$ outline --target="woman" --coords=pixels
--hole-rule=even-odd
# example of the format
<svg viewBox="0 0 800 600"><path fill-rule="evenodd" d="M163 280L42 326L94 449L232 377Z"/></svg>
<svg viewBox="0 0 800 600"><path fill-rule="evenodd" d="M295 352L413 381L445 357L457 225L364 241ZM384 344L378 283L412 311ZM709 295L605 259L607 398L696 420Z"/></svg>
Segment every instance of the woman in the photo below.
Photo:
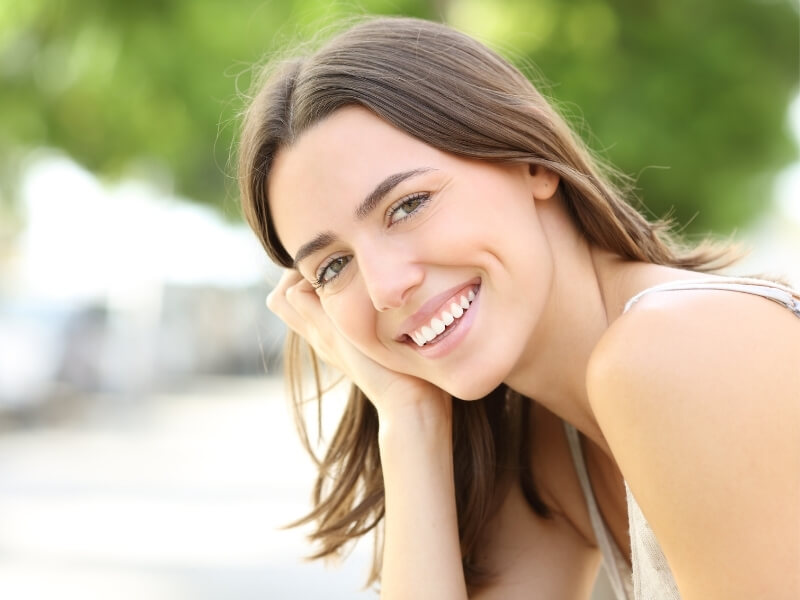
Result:
<svg viewBox="0 0 800 600"><path fill-rule="evenodd" d="M348 542L380 525L373 571L385 598L575 598L587 598L601 556L619 598L800 598L800 415L800 297L778 284L708 274L731 262L724 248L684 248L638 214L552 108L517 70L479 43L442 25L409 19L375 19L351 27L310 56L280 63L262 83L244 119L239 159L244 214L272 258L287 270L267 303L322 359L342 372L355 384L345 414L322 462L311 515L321 556L335 554ZM296 346L288 361L297 404L300 355Z"/></svg>

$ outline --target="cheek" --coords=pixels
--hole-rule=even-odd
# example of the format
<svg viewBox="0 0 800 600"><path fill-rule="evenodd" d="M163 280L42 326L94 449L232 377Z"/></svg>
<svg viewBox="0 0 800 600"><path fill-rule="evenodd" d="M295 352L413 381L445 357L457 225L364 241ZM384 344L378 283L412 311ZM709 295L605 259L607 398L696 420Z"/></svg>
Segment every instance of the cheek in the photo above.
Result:
<svg viewBox="0 0 800 600"><path fill-rule="evenodd" d="M391 349L386 345L393 336L393 332L380 330L381 325L379 317L365 291L355 282L351 282L352 289L345 290L333 296L322 300L324 310L340 334L360 352L383 367L400 372L405 372L407 365L397 349Z"/></svg>
<svg viewBox="0 0 800 600"><path fill-rule="evenodd" d="M508 265L509 261L526 260L530 258L533 248L543 241L541 228L533 203L527 204L514 197L508 198L498 194L494 201L468 198L455 210L449 212L439 225L436 236L422 236L417 242L416 248L423 250L426 257L435 255L435 259L443 264L459 264L475 260L478 254L484 257L479 266L486 266L500 262Z"/></svg>

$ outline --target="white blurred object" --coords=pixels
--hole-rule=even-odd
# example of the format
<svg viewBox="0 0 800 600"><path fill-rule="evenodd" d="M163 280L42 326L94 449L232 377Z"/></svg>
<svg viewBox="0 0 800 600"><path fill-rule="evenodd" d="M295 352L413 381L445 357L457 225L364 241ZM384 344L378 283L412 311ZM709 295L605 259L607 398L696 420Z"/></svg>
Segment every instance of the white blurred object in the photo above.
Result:
<svg viewBox="0 0 800 600"><path fill-rule="evenodd" d="M79 392L106 391L132 393L144 392L156 382L197 373L261 373L262 351L267 362L275 362L285 329L264 307L263 298L278 275L254 236L245 225L228 223L212 209L168 195L140 181L129 180L113 186L104 186L96 177L61 154L41 150L32 155L21 186L21 202L24 227L5 264L0 264L0 409L33 407L45 401L58 381Z"/></svg>
<svg viewBox="0 0 800 600"><path fill-rule="evenodd" d="M770 209L745 232L744 240L752 249L752 253L735 268L738 273L758 274L786 279L796 288L800 288L800 162L796 162L785 169L775 179ZM800 95L790 105L788 117L790 127L799 148L800 146Z"/></svg>
<svg viewBox="0 0 800 600"><path fill-rule="evenodd" d="M44 153L32 161L23 179L22 190L23 217L26 227L20 242L16 288L28 296L63 300L110 299L115 306L141 305L157 301L158 290L166 283L244 287L265 280L268 262L254 235L244 226L224 222L211 208L161 194L143 182L129 181L106 189L92 174L62 155Z"/></svg>
<svg viewBox="0 0 800 600"><path fill-rule="evenodd" d="M60 341L63 337L66 315L63 310L57 312L41 307L11 305L0 307L0 410L17 410L35 404L46 395L51 394L50 384L55 380L63 360L64 347Z"/></svg>

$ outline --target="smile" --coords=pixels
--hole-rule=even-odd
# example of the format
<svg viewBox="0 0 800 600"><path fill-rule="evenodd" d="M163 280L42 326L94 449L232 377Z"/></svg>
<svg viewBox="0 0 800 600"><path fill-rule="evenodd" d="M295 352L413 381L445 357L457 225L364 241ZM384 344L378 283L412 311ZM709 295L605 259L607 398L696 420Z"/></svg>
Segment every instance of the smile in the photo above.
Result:
<svg viewBox="0 0 800 600"><path fill-rule="evenodd" d="M457 321L467 312L476 296L477 286L453 298L450 302L441 309L437 315L432 318L429 323L410 333L407 335L420 347L434 343L446 336Z"/></svg>

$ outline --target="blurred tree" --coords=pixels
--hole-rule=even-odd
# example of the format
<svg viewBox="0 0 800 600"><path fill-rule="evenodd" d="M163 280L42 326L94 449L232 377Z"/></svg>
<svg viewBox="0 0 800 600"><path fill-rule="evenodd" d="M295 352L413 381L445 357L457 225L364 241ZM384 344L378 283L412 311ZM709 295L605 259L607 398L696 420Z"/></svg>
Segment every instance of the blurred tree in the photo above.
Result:
<svg viewBox="0 0 800 600"><path fill-rule="evenodd" d="M692 0L575 0L567 3L556 0L505 0L502 12L479 0L459 0L450 4L450 23L499 44L525 60L533 61L550 83L550 94L592 145L620 169L637 177L640 194L651 214L659 217L671 212L690 232L729 231L746 223L770 202L773 175L798 155L788 128L787 107L799 87L797 2L730 0L696 2Z"/></svg>
<svg viewBox="0 0 800 600"><path fill-rule="evenodd" d="M533 61L550 80L548 92L586 136L592 128L589 142L623 170L636 176L648 210L660 217L674 207L675 216L684 224L695 216L690 232L712 228L722 232L743 223L769 201L771 176L796 155L786 127L786 107L797 90L798 35L796 2L760 0L658 0L643 3L636 0L505 0L502 4L480 0L360 0L358 12L442 18L492 44L525 68ZM97 0L28 0L2 3L0 17L0 178L12 182L15 160L23 150L42 145L60 147L96 173L114 177L131 171L175 179L176 191L201 201L222 205L233 193L226 174L240 104L235 92L249 87L252 64L292 39L304 38L314 25L355 12L354 3L325 0L241 0L225 3L214 0L148 0L132 3Z"/></svg>
<svg viewBox="0 0 800 600"><path fill-rule="evenodd" d="M94 172L113 177L131 173L175 181L177 191L200 201L221 204L226 197L229 154L236 127L236 114L241 108L235 89L247 90L253 63L290 38L302 38L311 24L354 13L351 4L314 0L220 2L216 0L143 0L139 2L109 2L105 0L30 0L1 4L0 15L0 162L5 162L6 181L11 175L8 164L21 148L52 146L60 148ZM393 13L432 17L430 4L421 0L362 2L364 12Z"/></svg>

